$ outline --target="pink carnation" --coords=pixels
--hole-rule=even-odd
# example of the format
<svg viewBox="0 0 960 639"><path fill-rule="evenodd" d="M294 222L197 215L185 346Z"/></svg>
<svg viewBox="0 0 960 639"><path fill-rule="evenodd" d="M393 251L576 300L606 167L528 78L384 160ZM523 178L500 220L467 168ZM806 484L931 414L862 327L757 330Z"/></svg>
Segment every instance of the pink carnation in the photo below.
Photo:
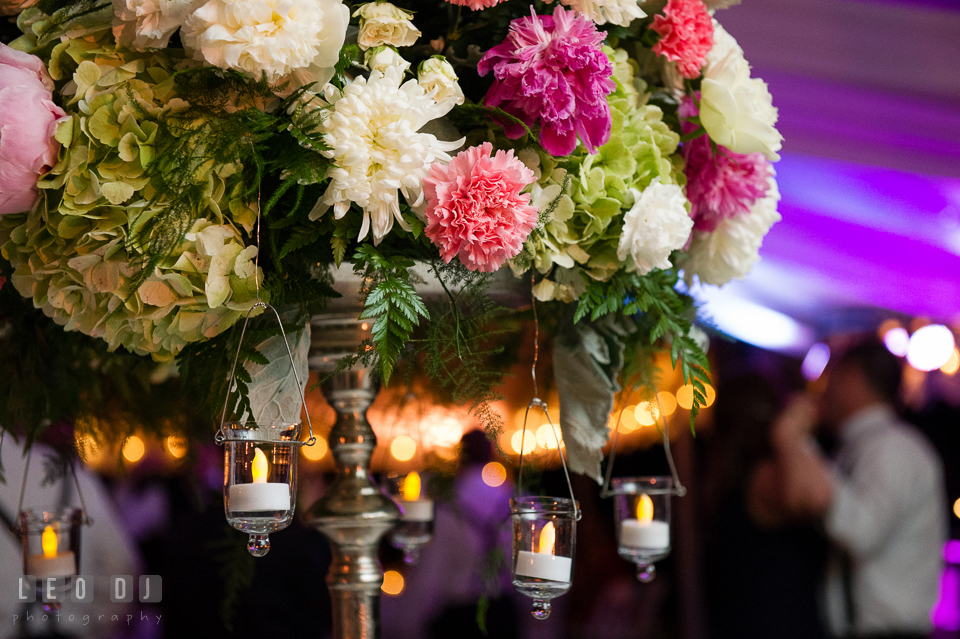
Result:
<svg viewBox="0 0 960 639"><path fill-rule="evenodd" d="M740 154L718 145L715 153L712 148L708 136L704 135L684 143L683 152L687 182L687 196L691 203L691 216L696 230L712 232L721 220L748 214L756 201L766 195L773 173L770 163L762 153ZM680 107L681 118L689 118L697 115L697 109L692 99L687 98ZM694 131L694 124L683 121L684 134Z"/></svg>
<svg viewBox="0 0 960 639"><path fill-rule="evenodd" d="M505 0L446 0L451 4L459 6L465 6L469 8L473 11L477 11L495 6Z"/></svg>
<svg viewBox="0 0 960 639"><path fill-rule="evenodd" d="M537 120L541 121L540 142L549 153L556 156L568 155L575 150L578 137L592 154L609 139L612 124L610 110L606 98L615 88L612 65L600 48L605 35L598 31L594 23L576 13L557 6L552 16L535 16L513 20L506 41L488 51L478 64L478 72L482 76L493 70L495 80L484 99L486 106L499 107L532 127ZM506 121L504 128L508 137L515 140L525 133L524 126Z"/></svg>
<svg viewBox="0 0 960 639"><path fill-rule="evenodd" d="M536 180L534 173L509 151L500 150L491 158L492 144L484 143L459 153L447 166L435 162L423 184L426 201L426 236L441 249L441 256L447 264L456 256L470 271L493 272L521 251L524 242L538 221L538 210L529 204L530 196L519 191Z"/></svg>
<svg viewBox="0 0 960 639"><path fill-rule="evenodd" d="M677 63L677 69L682 76L689 79L697 78L708 54L714 43L712 20L702 0L669 0L662 15L655 16L652 29L660 35L660 39L653 49L655 53Z"/></svg>

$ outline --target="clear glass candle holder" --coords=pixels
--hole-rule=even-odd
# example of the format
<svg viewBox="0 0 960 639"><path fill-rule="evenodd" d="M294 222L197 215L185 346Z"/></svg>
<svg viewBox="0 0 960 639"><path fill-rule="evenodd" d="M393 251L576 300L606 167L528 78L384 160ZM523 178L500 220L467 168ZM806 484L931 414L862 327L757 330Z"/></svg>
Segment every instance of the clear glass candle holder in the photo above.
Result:
<svg viewBox="0 0 960 639"><path fill-rule="evenodd" d="M667 476L617 478L612 481L612 490L614 497L618 551L621 557L637 565L637 579L647 584L655 578L655 562L670 554L671 498L673 491L673 479Z"/></svg>
<svg viewBox="0 0 960 639"><path fill-rule="evenodd" d="M572 582L576 535L576 523L575 504L571 499L548 497L521 497L511 500L511 516L513 527L513 542L512 565L513 583L517 591L533 599L532 614L537 619L546 619L551 613L551 600L564 594L569 590Z"/></svg>
<svg viewBox="0 0 960 639"><path fill-rule="evenodd" d="M420 549L432 540L434 532L435 510L434 487L431 476L413 471L405 475L387 478L387 489L389 494L400 507L403 513L401 519L388 535L391 545L403 551L405 563L414 564L418 562Z"/></svg>
<svg viewBox="0 0 960 639"><path fill-rule="evenodd" d="M63 579L57 583L57 589L63 592L72 585L72 578L78 574L80 557L80 538L83 521L83 511L77 508L60 508L62 509L28 510L21 512L19 521L23 555L23 574L35 577L38 593L44 588L48 579L54 578ZM47 610L58 609L60 602L49 602L44 604Z"/></svg>
<svg viewBox="0 0 960 639"><path fill-rule="evenodd" d="M270 548L269 534L286 528L293 519L296 496L297 463L299 450L300 424L266 424L229 422L224 425L225 454L224 496L226 518L233 527L249 534L248 551L257 558L266 555Z"/></svg>

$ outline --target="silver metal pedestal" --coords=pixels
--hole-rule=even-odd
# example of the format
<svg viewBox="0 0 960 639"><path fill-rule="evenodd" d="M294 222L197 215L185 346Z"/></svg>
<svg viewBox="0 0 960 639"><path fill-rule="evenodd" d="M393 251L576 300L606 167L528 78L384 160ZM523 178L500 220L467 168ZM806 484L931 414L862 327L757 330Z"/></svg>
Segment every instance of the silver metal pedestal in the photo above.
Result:
<svg viewBox="0 0 960 639"><path fill-rule="evenodd" d="M338 416L329 436L329 445L336 464L336 478L320 500L307 513L308 522L330 540L333 559L327 579L332 601L333 619L333 638L338 639L376 639L380 637L379 600L383 576L377 555L380 539L401 518L399 507L372 482L369 471L370 460L376 444L376 437L366 418L366 411L379 391L370 368L358 367L337 373L321 387L325 397ZM342 357L354 354L361 342L369 336L368 324L357 320L357 314L329 314L314 317L311 322L312 336L309 366L323 376L334 370Z"/></svg>

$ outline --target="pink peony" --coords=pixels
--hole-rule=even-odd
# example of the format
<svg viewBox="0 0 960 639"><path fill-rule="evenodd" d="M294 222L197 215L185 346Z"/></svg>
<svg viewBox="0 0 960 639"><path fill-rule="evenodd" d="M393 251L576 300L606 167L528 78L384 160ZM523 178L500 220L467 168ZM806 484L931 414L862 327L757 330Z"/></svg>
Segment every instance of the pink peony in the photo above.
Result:
<svg viewBox="0 0 960 639"><path fill-rule="evenodd" d="M601 49L604 37L593 22L558 5L552 16L533 16L512 21L507 40L488 51L478 64L478 71L482 76L493 70L495 80L485 97L485 105L500 108L532 127L538 118L541 122L540 142L549 153L556 156L568 155L575 150L578 136L591 154L608 141L612 125L610 109L605 97L615 89L615 82L611 78L613 67ZM507 136L514 140L526 132L519 124L507 122L504 126Z"/></svg>
<svg viewBox="0 0 960 639"><path fill-rule="evenodd" d="M708 136L704 135L684 143L683 152L687 182L687 196L691 203L691 214L697 231L714 231L720 221L749 213L755 202L766 195L773 172L770 163L762 153L738 154L718 144L716 154L712 148ZM692 99L687 98L680 107L681 118L689 118L698 114ZM694 128L694 124L683 122L684 133L690 133Z"/></svg>
<svg viewBox="0 0 960 639"><path fill-rule="evenodd" d="M32 209L38 200L37 178L56 163L59 145L53 137L58 121L65 116L65 112L52 101L53 83L41 60L36 57L0 44L0 214L25 212Z"/></svg>
<svg viewBox="0 0 960 639"><path fill-rule="evenodd" d="M660 39L652 49L655 53L677 63L677 69L682 76L689 79L697 78L708 54L714 43L712 20L702 0L669 0L662 15L656 15L651 28L660 35Z"/></svg>
<svg viewBox="0 0 960 639"><path fill-rule="evenodd" d="M501 2L506 0L446 0L451 4L459 6L465 6L469 8L473 11L477 11L495 6Z"/></svg>
<svg viewBox="0 0 960 639"><path fill-rule="evenodd" d="M509 151L500 150L491 158L492 145L487 142L479 146L469 148L455 156L447 166L435 162L423 184L426 201L426 236L441 248L441 256L447 264L456 256L470 271L493 272L520 252L526 239L538 221L537 208L529 205L530 195L519 192L536 179L534 173Z"/></svg>

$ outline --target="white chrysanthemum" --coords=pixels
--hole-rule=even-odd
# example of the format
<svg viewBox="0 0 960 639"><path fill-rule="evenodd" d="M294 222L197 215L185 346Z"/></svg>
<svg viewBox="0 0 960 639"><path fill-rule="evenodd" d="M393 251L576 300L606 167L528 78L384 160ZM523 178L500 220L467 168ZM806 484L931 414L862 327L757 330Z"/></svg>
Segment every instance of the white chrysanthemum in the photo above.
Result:
<svg viewBox="0 0 960 639"><path fill-rule="evenodd" d="M325 176L331 180L328 189L311 213L311 219L317 219L332 205L337 219L344 217L352 202L363 208L364 216L359 239L365 238L372 225L374 241L378 243L389 233L395 220L405 229L410 229L400 215L399 192L415 207L422 202L422 184L433 162L450 162L449 152L459 148L464 141L444 142L431 134L418 132L428 122L444 115L453 107L452 103L439 104L429 97L415 79L402 84L403 71L395 66L381 72L373 71L368 79L359 77L344 88L342 93L331 85L326 86L325 99L331 106L328 117L324 121L324 140L329 149L322 153L335 162Z"/></svg>
<svg viewBox="0 0 960 639"><path fill-rule="evenodd" d="M767 195L756 202L748 214L722 220L713 232L695 231L688 252L688 258L683 265L686 280L691 283L695 274L702 283L720 286L735 278L740 279L745 277L759 257L759 251L764 237L773 225L781 219L776 207L780 197L775 179L771 178Z"/></svg>
<svg viewBox="0 0 960 639"><path fill-rule="evenodd" d="M618 247L618 258L625 261L629 255L640 274L645 274L656 268L663 269L670 268L669 255L675 250L682 248L689 238L694 223L687 210L687 200L681 187L673 184L663 184L656 177L642 193L630 188L635 200L634 206L624 215L624 223Z"/></svg>
<svg viewBox="0 0 960 639"><path fill-rule="evenodd" d="M172 34L183 24L196 8L203 4L204 0L113 0L114 15L113 20L113 33L118 43L132 50L141 51L151 48L161 48L166 47Z"/></svg>
<svg viewBox="0 0 960 639"><path fill-rule="evenodd" d="M233 69L258 79L264 72L271 83L298 70L311 69L325 69L330 74L324 79L321 71L313 73L319 81L328 81L339 55L349 18L349 10L338 0L209 0L188 18L182 29L182 36L185 47L192 52L195 58L224 69Z"/></svg>
<svg viewBox="0 0 960 639"><path fill-rule="evenodd" d="M561 0L562 4L571 8L599 25L609 23L626 27L635 19L646 17L646 13L640 8L637 0Z"/></svg>
<svg viewBox="0 0 960 639"><path fill-rule="evenodd" d="M737 153L747 153L760 152L773 162L779 160L778 152L782 146L782 137L775 127L778 117L778 113L766 84L763 80L751 77L751 69L735 39L714 19L714 32L715 42L704 66L701 87L700 119L711 139Z"/></svg>

